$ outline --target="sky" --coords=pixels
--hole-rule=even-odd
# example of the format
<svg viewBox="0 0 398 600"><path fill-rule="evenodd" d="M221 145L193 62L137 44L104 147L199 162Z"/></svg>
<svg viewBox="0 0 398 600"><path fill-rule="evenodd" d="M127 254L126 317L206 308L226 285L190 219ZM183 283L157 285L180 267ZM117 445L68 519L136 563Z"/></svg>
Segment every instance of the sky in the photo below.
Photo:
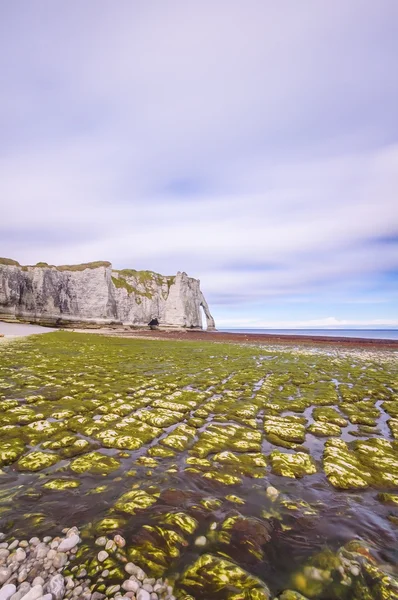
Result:
<svg viewBox="0 0 398 600"><path fill-rule="evenodd" d="M0 1L0 255L18 260L22 264L69 264L109 259L115 268L149 269L168 275L182 270L199 279L218 327L398 327L398 0L278 0L167 0L94 0L58 2L51 0Z"/></svg>

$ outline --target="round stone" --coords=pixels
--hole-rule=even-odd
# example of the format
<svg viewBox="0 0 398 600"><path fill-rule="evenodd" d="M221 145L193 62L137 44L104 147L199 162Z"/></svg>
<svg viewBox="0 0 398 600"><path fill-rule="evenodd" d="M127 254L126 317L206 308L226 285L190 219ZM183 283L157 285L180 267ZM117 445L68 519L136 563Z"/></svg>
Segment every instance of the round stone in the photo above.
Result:
<svg viewBox="0 0 398 600"><path fill-rule="evenodd" d="M126 580L122 585L123 590L127 591L128 592L132 592L136 593L140 588L139 582L131 580Z"/></svg>
<svg viewBox="0 0 398 600"><path fill-rule="evenodd" d="M16 551L15 555L15 559L19 562L23 562L26 558L26 553L22 548L18 548Z"/></svg>
<svg viewBox="0 0 398 600"><path fill-rule="evenodd" d="M105 546L107 542L107 541L106 537L102 536L95 540L95 544L99 546Z"/></svg>
<svg viewBox="0 0 398 600"><path fill-rule="evenodd" d="M9 578L11 575L11 569L9 568L4 567L0 567L0 585L4 584Z"/></svg>
<svg viewBox="0 0 398 600"><path fill-rule="evenodd" d="M122 536L117 534L117 535L114 536L114 541L117 546L121 548L125 546L126 545L126 541Z"/></svg>
<svg viewBox="0 0 398 600"><path fill-rule="evenodd" d="M103 550L99 552L97 556L98 561L101 562L105 561L108 558L109 554L104 550Z"/></svg>

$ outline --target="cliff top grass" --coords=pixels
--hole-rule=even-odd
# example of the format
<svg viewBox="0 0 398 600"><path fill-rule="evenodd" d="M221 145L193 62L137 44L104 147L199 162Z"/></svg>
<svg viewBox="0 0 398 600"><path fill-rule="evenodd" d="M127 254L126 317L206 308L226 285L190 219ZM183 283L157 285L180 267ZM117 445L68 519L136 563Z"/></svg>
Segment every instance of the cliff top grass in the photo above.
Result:
<svg viewBox="0 0 398 600"><path fill-rule="evenodd" d="M0 257L0 264L1 264L9 266L21 266L19 262L15 260L3 257Z"/></svg>
<svg viewBox="0 0 398 600"><path fill-rule="evenodd" d="M123 269L111 271L118 275L112 278L114 285L119 288L124 287L130 293L134 292L137 294L144 295L151 294L147 289L146 292L140 292L124 278L131 277L135 279L137 283L142 285L147 288L150 284L154 283L161 286L165 281L169 288L175 281L175 276L164 276L156 272L147 270ZM69 271L74 272L103 267L112 267L110 261L96 261L85 263L70 265L51 265L41 260L34 265L21 265L18 261L4 257L0 257L0 265L13 266L19 267L23 270L30 268L48 268L55 269L59 271ZM118 279L120 283L115 283Z"/></svg>

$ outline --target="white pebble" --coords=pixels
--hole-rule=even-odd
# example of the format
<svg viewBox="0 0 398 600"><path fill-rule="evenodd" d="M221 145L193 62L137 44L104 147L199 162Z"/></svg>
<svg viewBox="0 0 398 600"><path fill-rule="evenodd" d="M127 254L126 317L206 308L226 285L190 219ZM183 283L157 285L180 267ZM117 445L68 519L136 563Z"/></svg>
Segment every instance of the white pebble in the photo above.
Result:
<svg viewBox="0 0 398 600"><path fill-rule="evenodd" d="M146 578L146 574L145 573L141 568L138 567L137 566L135 575L138 580L142 581Z"/></svg>
<svg viewBox="0 0 398 600"><path fill-rule="evenodd" d="M19 540L14 540L10 545L9 543L8 549L11 550L15 549L18 545L19 544Z"/></svg>
<svg viewBox="0 0 398 600"><path fill-rule="evenodd" d="M135 575L136 572L138 567L132 563L130 562L125 565L125 570L128 574L133 575Z"/></svg>
<svg viewBox="0 0 398 600"><path fill-rule="evenodd" d="M198 536L200 537L196 538L195 543L196 546L205 546L207 542L207 540L205 536Z"/></svg>
<svg viewBox="0 0 398 600"><path fill-rule="evenodd" d="M8 568L4 567L0 567L0 585L4 584L9 578L11 575L11 570Z"/></svg>
<svg viewBox="0 0 398 600"><path fill-rule="evenodd" d="M104 561L108 558L109 554L104 550L103 550L99 552L97 556L99 562L103 562Z"/></svg>
<svg viewBox="0 0 398 600"><path fill-rule="evenodd" d="M137 600L150 600L150 596L149 592L141 588L138 592L136 596Z"/></svg>
<svg viewBox="0 0 398 600"><path fill-rule="evenodd" d="M125 546L126 545L126 541L125 540L122 536L117 534L114 538L114 541L117 546L121 548Z"/></svg>
<svg viewBox="0 0 398 600"><path fill-rule="evenodd" d="M69 537L66 538L59 544L58 549L60 552L64 552L70 550L77 545L80 541L80 539L78 535L74 533Z"/></svg>
<svg viewBox="0 0 398 600"><path fill-rule="evenodd" d="M273 501L279 496L279 492L276 488L272 486L268 486L266 490L266 495Z"/></svg>
<svg viewBox="0 0 398 600"><path fill-rule="evenodd" d="M36 600L42 596L43 594L43 589L41 585L37 585L33 587L22 597L22 599L20 600Z"/></svg>
<svg viewBox="0 0 398 600"><path fill-rule="evenodd" d="M128 580L124 582L121 587L126 591L128 592L132 592L136 593L139 590L140 586L138 582L130 580Z"/></svg>
<svg viewBox="0 0 398 600"><path fill-rule="evenodd" d="M9 599L16 591L16 586L13 584L8 584L3 586L0 590L0 600L9 600Z"/></svg>
<svg viewBox="0 0 398 600"><path fill-rule="evenodd" d="M107 540L104 536L100 536L102 537L97 538L95 542L96 545L101 546L105 546L107 542Z"/></svg>
<svg viewBox="0 0 398 600"><path fill-rule="evenodd" d="M16 558L17 562L23 562L26 558L26 553L22 548L18 548L16 551L15 556L15 560Z"/></svg>

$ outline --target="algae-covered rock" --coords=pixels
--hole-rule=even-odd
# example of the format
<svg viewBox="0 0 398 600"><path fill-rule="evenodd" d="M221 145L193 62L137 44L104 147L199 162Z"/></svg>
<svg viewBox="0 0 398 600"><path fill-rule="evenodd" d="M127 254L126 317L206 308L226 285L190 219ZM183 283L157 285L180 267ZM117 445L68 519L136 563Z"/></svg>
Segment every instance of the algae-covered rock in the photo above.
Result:
<svg viewBox="0 0 398 600"><path fill-rule="evenodd" d="M91 452L75 459L71 462L70 467L73 471L80 474L88 472L94 474L107 474L118 469L120 465L119 461L113 457L105 455L99 452Z"/></svg>
<svg viewBox="0 0 398 600"><path fill-rule="evenodd" d="M20 440L15 438L8 440L0 440L0 466L8 465L16 461L24 452L25 448L25 444Z"/></svg>
<svg viewBox="0 0 398 600"><path fill-rule="evenodd" d="M293 477L297 478L316 473L316 466L314 461L307 453L300 452L289 454L276 450L271 452L270 457L272 471L276 474L288 477Z"/></svg>
<svg viewBox="0 0 398 600"><path fill-rule="evenodd" d="M305 426L306 420L300 417L288 416L283 417L279 416L267 416L264 422L264 429L268 436L273 436L270 441L274 440L278 438L287 442L302 444L305 440Z"/></svg>
<svg viewBox="0 0 398 600"><path fill-rule="evenodd" d="M313 411L313 417L315 421L331 424L340 427L344 427L348 425L348 421L333 407L316 407Z"/></svg>
<svg viewBox="0 0 398 600"><path fill-rule="evenodd" d="M292 590L285 590L282 594L277 597L277 600L308 600L308 598L304 596L300 593L296 591Z"/></svg>
<svg viewBox="0 0 398 600"><path fill-rule="evenodd" d="M361 464L354 452L350 451L347 445L343 440L336 438L332 438L326 441L323 456L323 466L325 474L332 485L337 488L346 489L354 488L359 489L368 487L372 475L370 471Z"/></svg>
<svg viewBox="0 0 398 600"><path fill-rule="evenodd" d="M182 451L186 449L190 445L194 439L196 434L195 428L189 426L184 423L181 423L167 436L159 442L164 445L173 450Z"/></svg>
<svg viewBox="0 0 398 600"><path fill-rule="evenodd" d="M380 493L377 495L377 499L381 502L385 504L393 505L398 506L398 494L384 493Z"/></svg>
<svg viewBox="0 0 398 600"><path fill-rule="evenodd" d="M159 523L167 525L172 526L179 529L182 533L192 535L198 526L198 521L193 517L185 513L181 512L170 512L162 515L159 519Z"/></svg>
<svg viewBox="0 0 398 600"><path fill-rule="evenodd" d="M316 422L311 424L308 428L308 432L320 437L338 436L342 432L339 426L332 423Z"/></svg>
<svg viewBox="0 0 398 600"><path fill-rule="evenodd" d="M398 487L398 442L391 442L383 438L372 438L365 440L358 440L353 443L353 448L358 458L363 465L371 470L372 474L372 482L376 485L382 485L390 487Z"/></svg>
<svg viewBox="0 0 398 600"><path fill-rule="evenodd" d="M131 514L135 514L137 510L141 509L146 509L157 501L157 497L147 493L143 490L133 490L122 495L115 504L115 508L123 512Z"/></svg>
<svg viewBox="0 0 398 600"><path fill-rule="evenodd" d="M47 489L59 491L63 491L67 489L74 489L80 486L81 482L79 480L67 479L53 479L43 484L43 487Z"/></svg>
<svg viewBox="0 0 398 600"><path fill-rule="evenodd" d="M225 600L238 600L238 598L246 598L254 600L269 600L271 597L268 587L259 579L253 576L231 561L209 554L204 554L198 558L194 564L188 567L183 574L179 583L179 587L181 587L193 595L197 600L202 599L209 599L215 597Z"/></svg>
<svg viewBox="0 0 398 600"><path fill-rule="evenodd" d="M252 517L247 517L238 514L226 518L217 532L217 540L221 543L227 546L222 552L240 561L248 562L261 561L264 557L264 546L270 541L272 528L269 522L265 522L259 519Z"/></svg>
<svg viewBox="0 0 398 600"><path fill-rule="evenodd" d="M190 452L195 456L202 458L206 458L210 453L228 450L239 452L260 452L261 440L261 433L240 425L219 425L211 424L205 431L201 433L198 441L193 447Z"/></svg>
<svg viewBox="0 0 398 600"><path fill-rule="evenodd" d="M18 470L23 471L39 471L49 467L53 465L59 461L59 457L55 454L46 453L38 451L35 451L28 454L23 457L18 461L17 466Z"/></svg>

